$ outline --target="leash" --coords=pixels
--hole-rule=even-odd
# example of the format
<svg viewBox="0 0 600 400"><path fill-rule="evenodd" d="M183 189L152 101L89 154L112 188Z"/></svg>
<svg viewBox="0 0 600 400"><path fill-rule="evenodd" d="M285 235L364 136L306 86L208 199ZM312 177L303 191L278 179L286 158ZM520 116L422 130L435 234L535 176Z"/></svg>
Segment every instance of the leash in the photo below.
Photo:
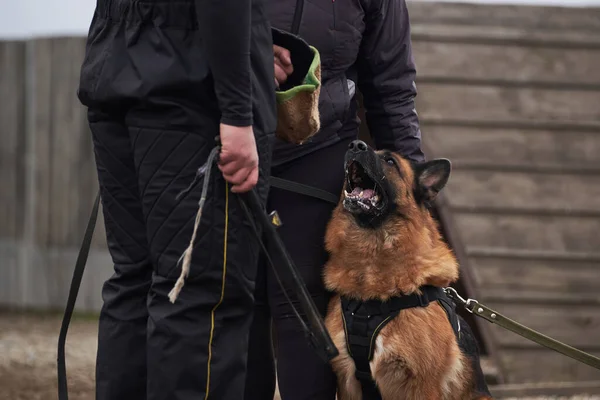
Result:
<svg viewBox="0 0 600 400"><path fill-rule="evenodd" d="M449 287L444 289L447 295L456 302L461 305L469 312L487 321L519 335L525 338L562 354L597 369L600 369L600 358L597 357L556 340L525 326L484 305L473 299L463 299L454 288ZM272 186L304 195L320 199L334 204L338 204L338 198L333 194L317 188L278 178L272 178Z"/></svg>
<svg viewBox="0 0 600 400"><path fill-rule="evenodd" d="M463 299L454 288L449 287L444 289L447 295L465 308L468 312L496 325L513 332L525 338L562 354L566 356L600 370L600 358L596 357L547 336L525 326L511 319L473 299Z"/></svg>
<svg viewBox="0 0 600 400"><path fill-rule="evenodd" d="M266 259L275 273L276 278L311 344L322 359L329 360L335 357L338 353L311 298L308 294L306 287L275 229L275 225L279 224L277 213L268 216L262 207L258 196L254 190L239 197L243 209L250 222L262 250L266 255ZM523 337L597 369L600 369L600 359L542 334L514 321L473 299L463 299L454 288L449 287L444 290L451 299L464 307L467 311L503 328L511 331ZM68 393L65 354L65 346L68 330L85 268L98 215L100 200L100 191L96 196L75 265L64 314L58 339L57 366L59 400L68 400ZM275 246L289 271L301 305L307 315L312 329L306 324L285 289L272 259L262 241L250 210L254 211L266 233L274 242ZM323 200L334 205L338 203L338 196L320 189L272 176L269 181L272 187ZM179 196L190 191L203 175L210 170L206 164L199 169L193 182Z"/></svg>
<svg viewBox="0 0 600 400"><path fill-rule="evenodd" d="M326 362L337 356L338 352L326 328L323 320L307 289L303 280L287 251L283 242L274 228L281 223L277 214L268 216L254 187L251 191L237 195L242 208L261 248L265 253L267 261L271 267L281 288L295 315L298 319L309 343L321 358ZM181 192L179 196L189 192L200 179L204 178L201 196L194 226L194 230L189 245L180 258L177 264L183 260L181 274L169 295L171 303L175 302L189 271L196 232L201 219L203 205L206 198L212 165L218 158L220 151L220 142L217 136L217 144L211 152L206 163L199 168L193 181L188 188ZM282 268L286 268L291 280L299 302L308 320L310 327L306 324L291 299L278 273L277 269L264 243L255 222L259 223L268 240L274 244L273 248L282 262Z"/></svg>
<svg viewBox="0 0 600 400"><path fill-rule="evenodd" d="M66 373L65 350L65 345L67 333L76 301L88 256L94 231L96 225L100 199L100 193L98 190L79 253L76 261L73 275L65 311L62 322L58 340L57 364L58 374L58 393L59 400L68 400L68 393Z"/></svg>
<svg viewBox="0 0 600 400"><path fill-rule="evenodd" d="M250 192L238 195L242 208L248 219L261 248L265 253L267 261L271 267L281 288L295 315L298 319L308 341L319 356L326 362L337 356L338 352L326 328L323 320L307 289L303 280L274 227L281 223L276 212L270 215L266 214L256 190ZM88 257L97 220L100 202L100 191L98 190L74 268L72 279L58 340L57 362L58 400L68 400L68 391L66 367L65 347L68 329L74 309ZM255 221L259 223L267 237L274 243L273 249L278 253L279 259L283 260L282 267L287 268L287 272L292 279L292 288L296 293L299 303L308 320L307 324L292 301L282 281L275 265L262 239ZM200 220L207 190L212 163L216 160L221 146L217 145L211 152L206 163L198 169L193 181L185 190L178 194L177 199L187 193L204 177L203 189L196 218L196 228ZM189 266L195 234L193 234L189 246L179 259L177 264L183 261L182 272L169 296L169 300L173 303L184 284L184 280L189 271ZM310 196L316 194L319 199L325 197L326 192L306 186L304 194ZM277 183L285 183L289 181L275 179ZM333 200L330 194L328 202Z"/></svg>

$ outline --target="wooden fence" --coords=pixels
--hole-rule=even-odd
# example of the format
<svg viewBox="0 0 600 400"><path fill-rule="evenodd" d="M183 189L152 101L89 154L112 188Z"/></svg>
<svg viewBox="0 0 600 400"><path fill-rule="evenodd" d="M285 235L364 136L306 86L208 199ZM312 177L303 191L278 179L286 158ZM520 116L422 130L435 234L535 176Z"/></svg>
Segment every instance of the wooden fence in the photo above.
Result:
<svg viewBox="0 0 600 400"><path fill-rule="evenodd" d="M85 40L81 38L53 38L27 41L0 41L0 180L2 187L0 194L0 306L36 308L64 308L73 267L92 204L97 185L92 146L84 109L79 103L76 94L80 66L84 54ZM106 250L103 228L101 222L97 229L77 307L81 310L98 310L101 304L99 285L111 274L111 262Z"/></svg>

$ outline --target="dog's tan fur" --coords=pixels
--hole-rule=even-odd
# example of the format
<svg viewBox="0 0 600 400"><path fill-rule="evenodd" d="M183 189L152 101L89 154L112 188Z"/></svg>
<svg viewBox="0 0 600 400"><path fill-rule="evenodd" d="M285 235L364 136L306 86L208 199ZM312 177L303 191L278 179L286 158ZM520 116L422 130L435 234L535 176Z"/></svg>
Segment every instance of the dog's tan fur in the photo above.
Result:
<svg viewBox="0 0 600 400"><path fill-rule="evenodd" d="M392 296L417 292L421 285L447 286L458 279L459 271L457 260L441 237L438 227L427 209L418 204L413 194L415 177L410 163L399 156L394 155L401 174L395 166L384 164L385 176L397 190L396 203L400 214L388 218L379 228L372 230L361 229L350 214L346 213L340 203L334 211L326 233L326 247L330 255L324 271L325 286L337 294L331 300L325 324L341 354L331 362L338 379L338 400L362 400L359 381L355 377L354 363L347 351L339 294L360 299L387 299ZM442 307L436 301L427 307L406 309L382 329L376 341L374 356L371 362L371 371L384 400L410 399L419 400L463 400L475 398L469 393L473 377L471 365L458 347L454 332ZM424 175L420 178L426 181L429 177Z"/></svg>

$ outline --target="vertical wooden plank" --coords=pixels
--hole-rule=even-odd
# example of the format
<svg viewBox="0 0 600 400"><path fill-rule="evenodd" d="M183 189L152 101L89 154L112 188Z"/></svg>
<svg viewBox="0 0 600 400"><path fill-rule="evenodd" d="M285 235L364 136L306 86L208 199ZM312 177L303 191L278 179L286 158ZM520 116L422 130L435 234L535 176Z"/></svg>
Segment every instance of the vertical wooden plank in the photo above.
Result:
<svg viewBox="0 0 600 400"><path fill-rule="evenodd" d="M24 210L23 206L24 187L23 183L24 173L24 160L25 142L24 137L25 113L24 93L25 85L25 47L23 42L13 41L0 42L0 96L2 103L0 109L0 180L2 187L0 195L0 238L15 240L22 239Z"/></svg>
<svg viewBox="0 0 600 400"><path fill-rule="evenodd" d="M52 119L51 121L53 134L51 144L52 151L49 207L50 217L50 246L65 245L68 228L69 211L71 207L70 200L72 198L70 181L72 174L71 167L73 155L73 133L70 128L72 117L71 102L69 96L69 73L70 63L67 38L53 38L51 58L52 66L52 90L54 106Z"/></svg>
<svg viewBox="0 0 600 400"><path fill-rule="evenodd" d="M77 196L75 200L78 204L73 206L76 217L70 230L71 234L69 242L79 246L88 219L98 185L90 130L87 121L87 110L80 102L76 95L79 84L81 66L85 53L85 38L70 38L70 50L72 63L70 73L71 79L70 96L74 114L72 128L76 134L74 143L77 149L77 159L75 167L76 177L75 181Z"/></svg>
<svg viewBox="0 0 600 400"><path fill-rule="evenodd" d="M0 289L3 304L12 306L18 304L20 297L20 253L23 243L25 208L24 206L25 144L25 43L18 41L5 41L0 43L0 100L0 147L0 182L2 186L0 193L0 277Z"/></svg>
<svg viewBox="0 0 600 400"><path fill-rule="evenodd" d="M29 227L32 231L27 255L19 272L21 276L20 295L20 302L23 306L32 305L32 297L38 298L43 302L48 303L47 291L43 289L48 286L47 275L42 273L54 261L49 252L51 224L49 202L51 197L52 155L52 142L53 132L52 127L53 111L56 101L52 92L52 55L53 39L34 39L31 44L31 84L30 93L31 119L29 137L29 149L33 157L30 166L33 170L30 176L32 193L30 199L32 203L31 211L35 216ZM58 279L57 276L50 279Z"/></svg>
<svg viewBox="0 0 600 400"><path fill-rule="evenodd" d="M52 59L52 91L55 105L53 109L52 126L53 135L50 145L52 149L50 197L50 241L51 245L66 246L79 245L92 202L95 188L95 172L91 140L84 107L80 103L77 97L77 90L79 83L79 73L85 50L85 41L80 38L54 38L53 42Z"/></svg>
<svg viewBox="0 0 600 400"><path fill-rule="evenodd" d="M35 161L34 166L35 171L34 178L35 191L34 195L35 207L35 244L45 249L49 243L50 229L50 218L49 201L51 194L51 185L52 167L51 160L52 150L51 146L53 133L52 128L52 115L55 102L52 91L52 39L36 39L33 43L33 55L34 59L33 71L34 77L33 90L34 94L33 98L33 131L31 137Z"/></svg>

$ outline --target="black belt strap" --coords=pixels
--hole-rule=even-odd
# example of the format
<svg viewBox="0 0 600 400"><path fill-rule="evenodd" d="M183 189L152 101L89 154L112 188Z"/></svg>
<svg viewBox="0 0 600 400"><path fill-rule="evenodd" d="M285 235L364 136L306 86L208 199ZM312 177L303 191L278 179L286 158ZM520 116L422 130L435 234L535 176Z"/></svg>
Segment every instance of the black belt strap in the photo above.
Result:
<svg viewBox="0 0 600 400"><path fill-rule="evenodd" d="M372 376L369 364L373 357L376 339L380 331L404 309L428 306L431 302L438 301L446 311L457 336L459 330L458 319L454 311L454 304L446 295L442 288L431 286L422 286L421 290L422 294L415 294L394 297L385 302L377 300L362 301L341 296L342 314L347 341L348 350L355 363L356 370L355 375L361 384L363 400L381 400L381 395Z"/></svg>

